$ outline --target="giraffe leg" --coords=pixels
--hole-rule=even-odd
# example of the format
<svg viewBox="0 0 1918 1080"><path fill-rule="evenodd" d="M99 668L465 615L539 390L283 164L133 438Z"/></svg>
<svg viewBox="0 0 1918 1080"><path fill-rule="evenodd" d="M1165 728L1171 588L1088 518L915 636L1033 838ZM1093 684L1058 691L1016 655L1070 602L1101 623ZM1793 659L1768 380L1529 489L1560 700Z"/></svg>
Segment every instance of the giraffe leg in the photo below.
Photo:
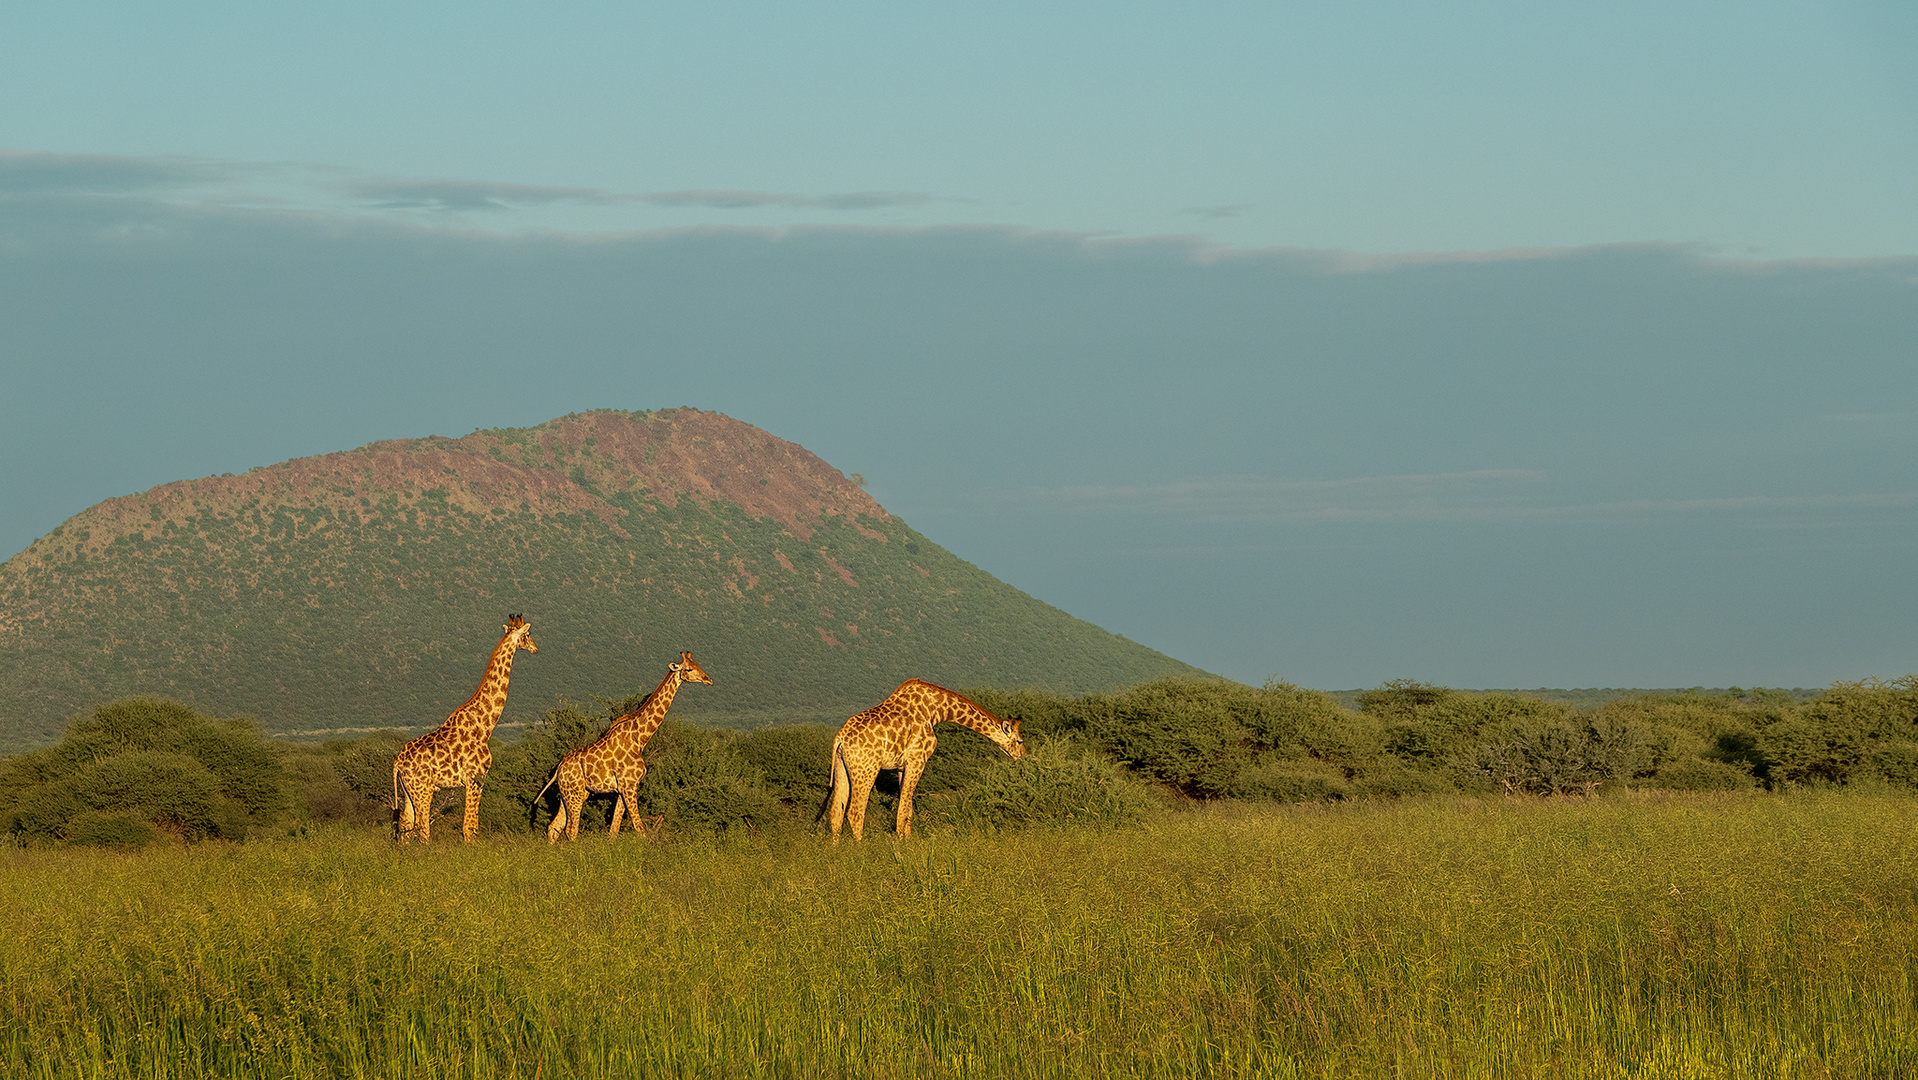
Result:
<svg viewBox="0 0 1918 1080"><path fill-rule="evenodd" d="M394 836L396 844L404 844L410 841L414 823L413 802L403 776L396 767L394 781L395 805L393 810Z"/></svg>
<svg viewBox="0 0 1918 1080"><path fill-rule="evenodd" d="M583 779L574 778L571 783L562 785L562 814L565 819L565 835L569 841L577 838L581 812L588 793Z"/></svg>
<svg viewBox="0 0 1918 1080"><path fill-rule="evenodd" d="M835 747L832 763L832 783L829 807L829 817L830 829L834 843L838 842L842 826L847 814L851 791L847 768L839 751Z"/></svg>
<svg viewBox="0 0 1918 1080"><path fill-rule="evenodd" d="M618 790L616 794L616 802L612 813L609 831L609 837L614 837L618 835L628 802L628 796L624 790ZM633 817L635 828L638 828L638 816L635 812Z"/></svg>
<svg viewBox="0 0 1918 1080"><path fill-rule="evenodd" d="M917 783L926 765L929 756L908 759L902 772L900 789L897 802L895 834L897 838L910 837L913 812L913 798Z"/></svg>
<svg viewBox="0 0 1918 1080"><path fill-rule="evenodd" d="M848 807L848 822L854 839L862 839L864 818L879 769L863 764L856 769L848 768L849 785L852 793Z"/></svg>
<svg viewBox="0 0 1918 1080"><path fill-rule="evenodd" d="M405 777L404 784L406 791L406 816L402 822L403 835L414 834L422 844L430 843L432 803L437 790L431 782Z"/></svg>
<svg viewBox="0 0 1918 1080"><path fill-rule="evenodd" d="M467 781L465 788L463 835L464 842L471 843L478 828L478 810L481 791L479 781L476 779Z"/></svg>
<svg viewBox="0 0 1918 1080"><path fill-rule="evenodd" d="M573 764L573 758L568 754L557 767L551 785L555 787L559 806L548 828L549 843L556 843L560 833L574 817L575 807L571 806L571 789L574 779L570 774L569 766Z"/></svg>

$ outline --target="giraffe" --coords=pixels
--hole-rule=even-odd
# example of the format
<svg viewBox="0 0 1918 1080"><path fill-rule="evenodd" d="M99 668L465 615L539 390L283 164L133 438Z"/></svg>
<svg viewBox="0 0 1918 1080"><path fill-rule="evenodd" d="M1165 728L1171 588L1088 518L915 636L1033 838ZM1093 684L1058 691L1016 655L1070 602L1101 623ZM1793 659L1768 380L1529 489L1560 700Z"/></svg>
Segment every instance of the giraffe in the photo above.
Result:
<svg viewBox="0 0 1918 1080"><path fill-rule="evenodd" d="M842 822L849 822L854 839L861 839L866 807L879 770L902 769L896 819L896 837L910 837L914 789L937 743L933 730L938 722L950 721L983 733L1014 759L1027 753L1019 729L1020 721L1004 721L965 696L916 678L903 683L884 702L849 719L834 737L832 756L832 789L829 803L830 823L834 842L838 843Z"/></svg>
<svg viewBox="0 0 1918 1080"><path fill-rule="evenodd" d="M407 742L395 758L393 769L395 838L403 844L416 830L422 843L430 843L430 815L432 798L440 788L465 786L463 838L470 843L477 829L481 779L493 763L488 739L504 708L512 663L519 648L535 654L538 650L523 616L513 613L503 627L504 635L492 654L475 694L433 731Z"/></svg>
<svg viewBox="0 0 1918 1080"><path fill-rule="evenodd" d="M630 812L635 830L644 834L657 831L656 823L649 831L637 808L636 791L647 770L641 753L662 722L680 686L690 681L709 685L713 682L687 651L681 651L679 662L670 665L667 675L637 710L617 718L600 738L588 747L568 751L535 801L543 797L547 789L558 783L562 806L548 827L549 843L556 842L562 827L569 841L577 838L581 810L589 792L619 794L613 810L609 836L616 837L621 827L622 814Z"/></svg>

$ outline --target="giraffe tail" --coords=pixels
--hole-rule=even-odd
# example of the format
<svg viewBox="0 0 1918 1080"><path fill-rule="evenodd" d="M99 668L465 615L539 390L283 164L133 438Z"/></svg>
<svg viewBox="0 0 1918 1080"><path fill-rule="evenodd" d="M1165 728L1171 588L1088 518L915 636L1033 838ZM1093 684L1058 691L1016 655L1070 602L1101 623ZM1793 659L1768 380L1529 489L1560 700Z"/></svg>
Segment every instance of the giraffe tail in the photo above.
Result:
<svg viewBox="0 0 1918 1080"><path fill-rule="evenodd" d="M815 820L815 827L828 822L828 817L833 809L835 796L843 790L849 789L850 784L838 739L835 737L831 755L831 767L829 788Z"/></svg>
<svg viewBox="0 0 1918 1080"><path fill-rule="evenodd" d="M400 759L396 756L392 770L393 793L391 810L395 841L401 841L406 831L402 823L405 797L401 786L400 769Z"/></svg>

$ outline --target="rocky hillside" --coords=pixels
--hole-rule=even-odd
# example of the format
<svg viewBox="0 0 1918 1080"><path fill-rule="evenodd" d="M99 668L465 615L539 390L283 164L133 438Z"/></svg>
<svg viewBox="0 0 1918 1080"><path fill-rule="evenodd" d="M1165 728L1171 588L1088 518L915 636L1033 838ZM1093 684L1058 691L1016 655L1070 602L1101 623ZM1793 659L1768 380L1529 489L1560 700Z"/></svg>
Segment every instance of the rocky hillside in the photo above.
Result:
<svg viewBox="0 0 1918 1080"><path fill-rule="evenodd" d="M653 413L587 412L528 428L479 431L465 437L391 441L221 477L182 481L102 503L77 515L0 567L0 752L54 741L68 718L100 701L131 693L163 693L220 715L251 714L273 735L430 728L470 694L507 613L525 612L541 651L519 656L505 722L531 720L561 696L586 703L651 687L680 649L691 649L716 682L681 694L676 714L729 725L844 718L913 676L952 685L1101 690L1195 669L1044 605L941 549L885 510L847 477L803 448L720 414L681 408Z"/></svg>

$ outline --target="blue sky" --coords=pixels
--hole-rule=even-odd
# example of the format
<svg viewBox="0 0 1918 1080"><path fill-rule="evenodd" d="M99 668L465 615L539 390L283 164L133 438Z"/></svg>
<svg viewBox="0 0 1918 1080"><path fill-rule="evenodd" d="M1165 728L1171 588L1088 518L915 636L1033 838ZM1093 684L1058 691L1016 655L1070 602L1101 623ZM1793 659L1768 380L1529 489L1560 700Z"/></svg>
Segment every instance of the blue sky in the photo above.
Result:
<svg viewBox="0 0 1918 1080"><path fill-rule="evenodd" d="M15 440L1 484L0 552L12 553L88 504L156 484L393 438L535 422L578 409L699 405L758 424L868 478L881 502L963 557L1064 609L1216 672L1345 688L1407 676L1466 686L1811 684L1918 669L1912 565L1918 476L1918 14L1895 3L1113 5L942 9L902 5L194 5L80 4L0 11L0 413Z"/></svg>

